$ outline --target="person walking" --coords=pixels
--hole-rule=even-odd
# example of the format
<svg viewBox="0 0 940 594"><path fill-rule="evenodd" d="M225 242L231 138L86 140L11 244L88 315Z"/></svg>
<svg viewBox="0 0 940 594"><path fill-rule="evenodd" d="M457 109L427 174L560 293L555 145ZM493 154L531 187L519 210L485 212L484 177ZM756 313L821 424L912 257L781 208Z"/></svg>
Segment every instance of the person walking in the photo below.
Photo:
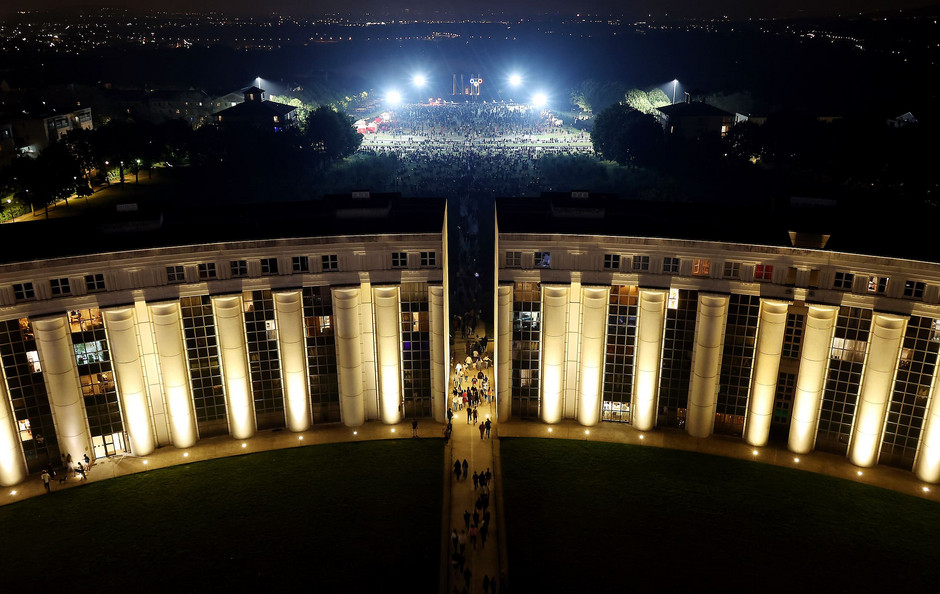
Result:
<svg viewBox="0 0 940 594"><path fill-rule="evenodd" d="M469 510L465 510L463 517L465 522L466 529L469 529L471 517ZM455 550L456 548L456 543L457 535L456 530L454 530Z"/></svg>
<svg viewBox="0 0 940 594"><path fill-rule="evenodd" d="M459 460L454 462L454 472L456 476L456 478L459 482L461 475L461 464Z"/></svg>
<svg viewBox="0 0 940 594"><path fill-rule="evenodd" d="M485 547L485 543L488 532L488 522L483 522L479 527L479 534L481 542L481 548Z"/></svg>
<svg viewBox="0 0 940 594"><path fill-rule="evenodd" d="M480 439L483 440L484 438L484 434L486 430L486 424L484 423L480 423L479 425Z"/></svg>
<svg viewBox="0 0 940 594"><path fill-rule="evenodd" d="M465 458L462 463L462 469L463 479L466 480L468 476L469 464L468 462Z"/></svg>
<svg viewBox="0 0 940 594"><path fill-rule="evenodd" d="M51 475L47 469L43 469L41 476L41 479L46 492L49 493L51 492L51 484L50 486L51 479Z"/></svg>
<svg viewBox="0 0 940 594"><path fill-rule="evenodd" d="M492 424L490 419L487 419L485 423L485 430L486 438L490 438L491 432L491 428Z"/></svg>
<svg viewBox="0 0 940 594"><path fill-rule="evenodd" d="M413 418L412 425L413 434L412 437L417 439L418 435L418 422L416 418Z"/></svg>
<svg viewBox="0 0 940 594"><path fill-rule="evenodd" d="M479 476L478 472L475 471L472 476L472 478L474 486L474 490L478 489Z"/></svg>
<svg viewBox="0 0 940 594"><path fill-rule="evenodd" d="M489 594L490 586L490 579L488 575L484 575L484 577L482 583L483 590L484 594Z"/></svg>
<svg viewBox="0 0 940 594"><path fill-rule="evenodd" d="M475 550L476 548L477 538L479 534L479 530L476 524L472 525L468 532L469 537L472 545Z"/></svg>

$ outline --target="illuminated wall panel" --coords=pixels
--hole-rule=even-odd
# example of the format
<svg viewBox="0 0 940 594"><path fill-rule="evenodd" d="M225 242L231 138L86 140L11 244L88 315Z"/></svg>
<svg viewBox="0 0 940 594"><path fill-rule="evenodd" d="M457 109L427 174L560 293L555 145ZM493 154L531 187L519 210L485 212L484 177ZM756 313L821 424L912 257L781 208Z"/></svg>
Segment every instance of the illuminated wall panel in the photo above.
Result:
<svg viewBox="0 0 940 594"><path fill-rule="evenodd" d="M541 419L547 423L558 423L562 417L562 404L565 382L566 336L568 297L570 288L566 286L542 286L542 307L543 321L542 348Z"/></svg>
<svg viewBox="0 0 940 594"><path fill-rule="evenodd" d="M400 313L399 286L374 286L373 292L376 350L380 412L380 419L387 424L395 424L402 421L400 405L402 401Z"/></svg>
<svg viewBox="0 0 940 594"><path fill-rule="evenodd" d="M363 376L362 338L360 322L360 287L332 288L333 309L336 320L335 339L339 381L341 414L343 422L346 426L355 427L362 425L365 420L363 389Z"/></svg>
<svg viewBox="0 0 940 594"><path fill-rule="evenodd" d="M607 304L609 289L605 287L582 287L581 304L582 308L580 360L578 421L583 425L589 426L597 424L600 418L602 401L602 389L606 346L605 341L607 317Z"/></svg>
<svg viewBox="0 0 940 594"><path fill-rule="evenodd" d="M139 457L149 455L155 448L153 428L136 329L136 316L133 308L123 308L102 311L108 339L117 388L120 395L132 452Z"/></svg>
<svg viewBox="0 0 940 594"><path fill-rule="evenodd" d="M899 351L907 320L899 316L876 313L872 316L872 328L869 339L870 343L863 374L849 457L853 464L865 467L873 466L877 461L888 401L890 397L897 368Z"/></svg>
<svg viewBox="0 0 940 594"><path fill-rule="evenodd" d="M296 432L306 431L311 426L309 401L307 397L307 368L302 293L298 290L273 294L278 332L278 341L282 382L284 389L285 414L287 429Z"/></svg>
<svg viewBox="0 0 940 594"><path fill-rule="evenodd" d="M509 420L511 411L511 380L512 336L513 290L512 285L500 285L497 290L497 340L493 350L496 363L495 374L495 384L497 392L497 408L499 420Z"/></svg>
<svg viewBox="0 0 940 594"><path fill-rule="evenodd" d="M56 421L56 432L59 438L59 449L64 454L70 454L75 462L87 454L93 457L83 406L81 387L79 381L72 347L69 337L68 317L64 316L34 320L32 323L35 333L46 385Z"/></svg>
<svg viewBox="0 0 940 594"><path fill-rule="evenodd" d="M216 324L229 418L230 434L237 439L245 439L254 435L256 426L250 384L244 323L242 311L242 296L213 296L212 301Z"/></svg>
<svg viewBox="0 0 940 594"><path fill-rule="evenodd" d="M448 344L448 325L444 310L445 295L443 286L429 286L430 312L431 357L432 414L434 419L439 423L446 423L448 367L448 361L446 357L446 348Z"/></svg>
<svg viewBox="0 0 940 594"><path fill-rule="evenodd" d="M808 453L813 449L820 402L828 368L831 345L839 307L809 304L806 316L801 358L792 412L788 445L789 449L796 453Z"/></svg>
<svg viewBox="0 0 940 594"><path fill-rule="evenodd" d="M664 330L664 321L668 291L641 289L639 293L639 307L637 324L636 347L633 392L633 424L637 429L646 431L654 427L656 419L656 411L660 381L660 375Z"/></svg>
<svg viewBox="0 0 940 594"><path fill-rule="evenodd" d="M697 311L697 323L695 335L695 345L692 358L692 375L690 388L687 427L689 434L701 438L711 435L714 424L724 334L729 303L729 296L700 294Z"/></svg>
<svg viewBox="0 0 940 594"><path fill-rule="evenodd" d="M196 423L192 404L193 398L187 368L187 360L184 346L180 307L178 302L149 305L164 391L167 403L171 438L174 446L178 448L189 448L197 441Z"/></svg>
<svg viewBox="0 0 940 594"><path fill-rule="evenodd" d="M0 485L5 486L15 485L25 479L27 475L27 469L20 443L20 439L7 390L5 377L0 376Z"/></svg>
<svg viewBox="0 0 940 594"><path fill-rule="evenodd" d="M788 303L763 299L761 303L755 360L744 437L748 444L762 446L767 443L773 418L774 404L784 336L786 328Z"/></svg>

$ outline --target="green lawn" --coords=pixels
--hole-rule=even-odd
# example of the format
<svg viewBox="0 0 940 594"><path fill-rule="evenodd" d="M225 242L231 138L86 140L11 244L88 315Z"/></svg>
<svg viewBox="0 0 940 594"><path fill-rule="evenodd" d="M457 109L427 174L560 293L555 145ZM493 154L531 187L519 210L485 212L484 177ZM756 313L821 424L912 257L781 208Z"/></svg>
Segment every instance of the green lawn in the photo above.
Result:
<svg viewBox="0 0 940 594"><path fill-rule="evenodd" d="M619 592L675 589L734 591L930 591L940 562L940 504L844 480L759 463L670 450L614 444L542 439L501 439L501 453L508 539L509 578L516 591L565 592Z"/></svg>
<svg viewBox="0 0 940 594"><path fill-rule="evenodd" d="M300 591L355 592L385 590L389 580L406 578L411 592L428 592L437 589L442 506L443 444L439 438L321 445L240 456L158 470L86 485L0 508L0 536L3 540L0 583L31 590L63 581L95 590L119 585L122 591L263 591L273 587L298 586Z"/></svg>

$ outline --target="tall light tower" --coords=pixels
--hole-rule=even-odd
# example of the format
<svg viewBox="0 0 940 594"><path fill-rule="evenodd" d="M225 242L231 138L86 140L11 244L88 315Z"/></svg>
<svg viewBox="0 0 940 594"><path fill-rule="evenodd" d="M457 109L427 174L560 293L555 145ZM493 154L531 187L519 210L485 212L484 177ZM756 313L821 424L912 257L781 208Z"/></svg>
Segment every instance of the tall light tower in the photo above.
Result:
<svg viewBox="0 0 940 594"><path fill-rule="evenodd" d="M421 101L421 96L422 90L425 85L427 81L425 76L421 74L416 74L418 75L413 76L412 82L417 89L418 97L418 103L422 102Z"/></svg>
<svg viewBox="0 0 940 594"><path fill-rule="evenodd" d="M678 81L677 79L674 79L673 83L674 83L673 97L672 104L675 104L676 100L676 96Z"/></svg>

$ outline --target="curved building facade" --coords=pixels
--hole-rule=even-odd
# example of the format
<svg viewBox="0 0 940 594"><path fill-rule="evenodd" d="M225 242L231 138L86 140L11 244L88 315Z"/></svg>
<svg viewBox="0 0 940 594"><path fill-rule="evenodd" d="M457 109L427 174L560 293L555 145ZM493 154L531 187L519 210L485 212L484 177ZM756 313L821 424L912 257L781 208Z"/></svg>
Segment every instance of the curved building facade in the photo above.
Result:
<svg viewBox="0 0 940 594"><path fill-rule="evenodd" d="M748 221L751 211L637 202L575 194L497 201L497 384L500 418L538 419L547 423L574 418L587 427L600 422L629 423L641 430L669 427L703 438L718 434L737 437L755 446L784 442L792 452L825 451L844 456L860 467L884 464L912 470L924 481L940 482L940 407L935 396L940 345L940 265L928 259L878 254L912 247L872 244L870 235L853 244L831 230L838 218L826 204L792 204Z"/></svg>
<svg viewBox="0 0 940 594"><path fill-rule="evenodd" d="M141 212L6 226L7 257L0 267L0 484L12 486L45 466L124 453L145 456L162 446L190 447L203 437L228 434L243 440L264 429L304 431L317 424L341 422L354 427L372 419L394 424L405 416L444 418L444 383L449 352L443 320L448 320L446 206L443 200L408 201L398 197L360 194L315 203L264 205L265 213L226 209L149 213Z"/></svg>

